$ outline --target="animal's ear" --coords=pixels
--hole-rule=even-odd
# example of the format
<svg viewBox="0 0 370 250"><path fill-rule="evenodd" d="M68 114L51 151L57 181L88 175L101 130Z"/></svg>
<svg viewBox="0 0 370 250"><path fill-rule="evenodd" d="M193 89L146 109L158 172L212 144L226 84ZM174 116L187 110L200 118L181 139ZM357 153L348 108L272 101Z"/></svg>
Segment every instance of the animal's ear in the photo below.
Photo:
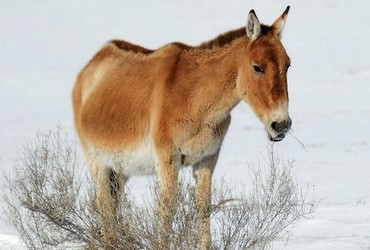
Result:
<svg viewBox="0 0 370 250"><path fill-rule="evenodd" d="M288 11L289 13L290 6L287 6L287 7L283 13L272 25L273 30L276 35L280 38L282 37L282 33L284 28L287 17Z"/></svg>
<svg viewBox="0 0 370 250"><path fill-rule="evenodd" d="M261 34L261 26L257 17L253 9L249 13L246 28L246 33L249 38L253 41L257 39Z"/></svg>

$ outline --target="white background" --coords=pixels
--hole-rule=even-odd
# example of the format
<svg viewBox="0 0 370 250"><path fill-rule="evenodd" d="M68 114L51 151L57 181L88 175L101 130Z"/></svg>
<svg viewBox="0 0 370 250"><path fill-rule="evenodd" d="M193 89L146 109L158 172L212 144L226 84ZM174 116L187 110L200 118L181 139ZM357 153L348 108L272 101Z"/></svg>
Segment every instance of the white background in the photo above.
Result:
<svg viewBox="0 0 370 250"><path fill-rule="evenodd" d="M291 8L283 36L283 42L292 60L292 66L289 72L290 115L293 121L294 134L305 144L306 150L290 136L274 146L281 158L295 161L294 175L301 186L314 185L316 197L322 200L316 212L294 228L292 236L285 249L370 249L370 79L370 2L366 0L346 1L342 0L302 1L223 1L219 0L195 1L164 0L158 1L108 1L38 0L19 1L0 0L0 169L11 172L13 161L16 157L16 145L26 137L31 139L36 132L54 128L58 123L74 137L71 102L71 90L77 73L105 41L115 38L124 39L153 49L173 41L179 41L195 45L210 39L223 32L244 26L248 11L253 8L262 22L270 24L279 16L289 3ZM232 124L224 144L214 179L224 177L231 186L249 185L248 163L256 164L263 163L267 156L268 142L262 126L248 106L242 103L233 112ZM13 246L22 249L15 231L0 222L0 249L9 249ZM147 177L130 179L130 184L138 197L145 196ZM273 249L283 249L283 244L278 240Z"/></svg>

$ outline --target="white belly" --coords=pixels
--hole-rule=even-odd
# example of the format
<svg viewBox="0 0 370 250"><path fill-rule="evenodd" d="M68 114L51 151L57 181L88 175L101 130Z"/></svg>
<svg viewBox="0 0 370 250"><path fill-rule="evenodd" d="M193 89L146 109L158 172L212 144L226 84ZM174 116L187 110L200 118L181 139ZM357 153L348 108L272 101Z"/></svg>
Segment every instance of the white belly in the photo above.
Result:
<svg viewBox="0 0 370 250"><path fill-rule="evenodd" d="M120 153L108 153L104 152L94 149L92 151L96 158L98 160L106 167L111 168L117 172L122 174L128 177L134 176L147 175L153 175L156 173L155 162L155 154L151 143L146 143L135 149L135 150L119 152Z"/></svg>
<svg viewBox="0 0 370 250"><path fill-rule="evenodd" d="M93 147L90 147L90 151L96 159L106 167L111 168L117 172L129 177L133 176L148 175L152 175L156 174L156 157L153 143L149 140L144 140L140 146L132 150L115 153L109 153L97 150ZM181 164L179 161L179 169L183 165L188 166L193 165L198 162L205 156L215 154L220 147L223 137L224 136L214 136L214 132L212 128L207 127L199 132L198 134L179 147L182 160Z"/></svg>

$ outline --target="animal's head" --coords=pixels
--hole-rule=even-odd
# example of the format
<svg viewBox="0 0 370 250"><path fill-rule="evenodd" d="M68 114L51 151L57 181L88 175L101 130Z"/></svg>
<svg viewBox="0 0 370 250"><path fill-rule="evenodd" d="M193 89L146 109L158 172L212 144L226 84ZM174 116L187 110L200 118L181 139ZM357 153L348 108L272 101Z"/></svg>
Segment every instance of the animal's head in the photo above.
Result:
<svg viewBox="0 0 370 250"><path fill-rule="evenodd" d="M289 130L292 123L288 113L288 100L287 77L287 72L290 65L290 60L281 42L282 33L289 9L289 5L284 12L271 26L261 25L254 11L250 11L248 18L246 29L246 33L249 39L246 47L247 55L243 60L243 64L240 66L237 83L237 87L239 94L244 101L248 103L265 126L269 139L273 141L281 141Z"/></svg>

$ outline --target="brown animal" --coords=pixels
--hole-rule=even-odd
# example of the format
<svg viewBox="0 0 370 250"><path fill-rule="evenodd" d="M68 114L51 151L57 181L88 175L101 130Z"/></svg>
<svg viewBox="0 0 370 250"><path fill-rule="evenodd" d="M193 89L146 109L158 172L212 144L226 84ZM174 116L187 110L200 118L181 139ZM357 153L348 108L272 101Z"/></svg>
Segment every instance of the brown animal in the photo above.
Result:
<svg viewBox="0 0 370 250"><path fill-rule="evenodd" d="M151 50L123 41L112 41L105 44L80 73L73 90L73 103L76 129L88 161L92 177L95 183L97 194L97 203L103 225L102 232L106 248L114 248L116 237L113 222L116 218L116 207L128 178L137 175L157 174L160 190L159 212L160 216L159 226L165 249L170 247L169 237L171 230L171 221L176 208L178 172L181 166L192 166L196 180L196 185L198 225L202 249L209 249L211 240L209 215L211 191L211 179L223 139L230 124L230 111L241 101L248 103L264 125L270 140L281 141L292 126L288 113L287 71L290 64L290 60L280 40L289 7L283 13L270 27L260 24L253 10L249 13L246 27L231 31L199 46L194 47L179 43L172 43L155 50Z"/></svg>

